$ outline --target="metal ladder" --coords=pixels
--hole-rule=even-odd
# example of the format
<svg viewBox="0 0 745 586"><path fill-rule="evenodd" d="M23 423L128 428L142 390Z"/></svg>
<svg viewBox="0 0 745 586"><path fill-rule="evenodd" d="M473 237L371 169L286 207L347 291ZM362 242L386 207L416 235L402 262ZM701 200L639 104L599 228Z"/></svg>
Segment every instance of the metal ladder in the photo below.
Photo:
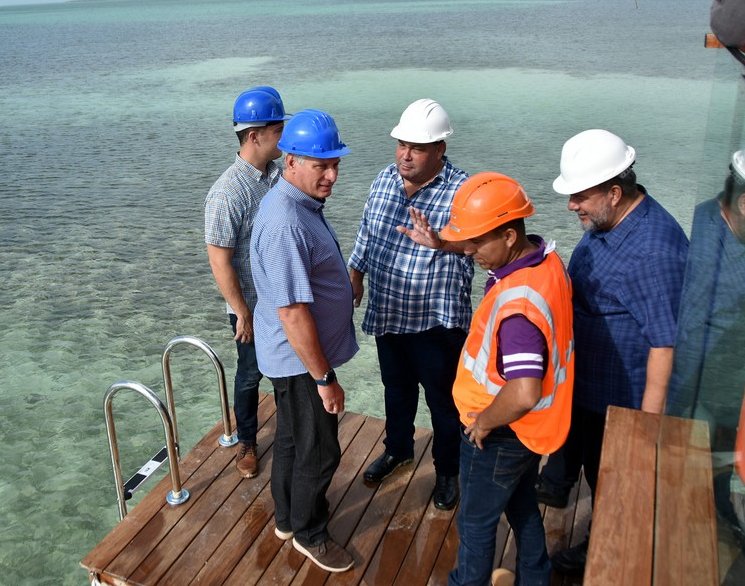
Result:
<svg viewBox="0 0 745 586"><path fill-rule="evenodd" d="M191 336L177 336L168 342L163 352L161 360L166 399L166 405L152 390L138 382L132 381L118 381L110 386L104 396L104 410L108 441L116 488L120 521L127 515L126 500L130 499L134 491L142 485L160 466L164 461L169 460L169 470L173 489L166 494L166 502L174 506L187 502L190 493L182 486L179 471L178 432L170 365L170 357L174 348L181 345L190 345L203 351L210 359L217 374L222 413L223 433L218 440L219 446L228 447L237 444L237 436L231 433L230 418L224 367L214 350L201 339ZM166 445L132 476L123 483L119 453L113 414L113 398L122 390L133 391L146 398L155 408L160 416L163 425Z"/></svg>

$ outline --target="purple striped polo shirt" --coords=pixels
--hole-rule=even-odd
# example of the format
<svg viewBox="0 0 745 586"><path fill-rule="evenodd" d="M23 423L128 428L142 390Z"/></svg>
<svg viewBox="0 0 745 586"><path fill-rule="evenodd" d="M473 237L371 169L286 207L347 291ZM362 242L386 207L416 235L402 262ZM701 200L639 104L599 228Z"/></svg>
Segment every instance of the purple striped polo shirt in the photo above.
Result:
<svg viewBox="0 0 745 586"><path fill-rule="evenodd" d="M497 367L500 374L507 380L527 377L532 378L543 378L546 369L547 353L547 343L540 329L522 315L515 315L506 319L501 323L498 335L498 344ZM540 248L533 252L500 268L490 271L485 288L485 293L499 280L518 270L540 264L547 253L547 245L541 237L536 235L528 235L529 240ZM554 247L552 243L549 247L549 253Z"/></svg>

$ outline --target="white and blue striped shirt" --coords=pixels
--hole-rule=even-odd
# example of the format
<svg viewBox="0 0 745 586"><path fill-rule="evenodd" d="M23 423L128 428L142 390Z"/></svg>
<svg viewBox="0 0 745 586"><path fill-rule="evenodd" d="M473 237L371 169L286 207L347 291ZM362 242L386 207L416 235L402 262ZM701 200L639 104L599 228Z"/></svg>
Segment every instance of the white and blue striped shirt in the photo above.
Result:
<svg viewBox="0 0 745 586"><path fill-rule="evenodd" d="M255 218L250 249L253 266L252 271L258 299L254 315L254 331L259 369L264 375L274 378L303 374L308 370L290 345L279 318L278 309L297 303L307 303L315 322L321 347L331 366L335 368L350 360L358 350L352 319L353 311L353 295L346 267L334 232L323 216L323 204L298 189L281 177L279 182L263 199Z"/></svg>

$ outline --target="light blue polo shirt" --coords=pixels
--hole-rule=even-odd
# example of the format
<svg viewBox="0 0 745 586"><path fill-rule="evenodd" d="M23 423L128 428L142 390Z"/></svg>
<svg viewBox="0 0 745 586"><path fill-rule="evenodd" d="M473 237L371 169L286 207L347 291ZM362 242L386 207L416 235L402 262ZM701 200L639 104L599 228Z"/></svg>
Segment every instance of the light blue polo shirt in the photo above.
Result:
<svg viewBox="0 0 745 586"><path fill-rule="evenodd" d="M266 376L276 378L303 374L308 371L289 343L279 318L278 309L296 303L307 303L316 324L321 348L332 367L338 367L351 359L358 350L352 321L353 307L353 294L345 263L335 234L323 216L323 203L312 198L280 177L278 182L263 198L254 221L250 247L253 278L258 297L254 315L254 328L256 351L260 371Z"/></svg>

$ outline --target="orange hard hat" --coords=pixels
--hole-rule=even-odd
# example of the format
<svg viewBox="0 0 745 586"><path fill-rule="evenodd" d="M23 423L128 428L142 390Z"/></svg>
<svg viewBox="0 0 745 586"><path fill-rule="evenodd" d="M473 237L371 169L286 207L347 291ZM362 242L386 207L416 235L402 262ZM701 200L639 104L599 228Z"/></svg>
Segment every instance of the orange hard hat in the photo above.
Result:
<svg viewBox="0 0 745 586"><path fill-rule="evenodd" d="M534 206L521 185L513 179L505 175L494 172L483 172L472 176L463 183L454 196L448 225L439 234L441 239L451 241L461 241L480 236L496 228L513 220L530 216L534 213Z"/></svg>

